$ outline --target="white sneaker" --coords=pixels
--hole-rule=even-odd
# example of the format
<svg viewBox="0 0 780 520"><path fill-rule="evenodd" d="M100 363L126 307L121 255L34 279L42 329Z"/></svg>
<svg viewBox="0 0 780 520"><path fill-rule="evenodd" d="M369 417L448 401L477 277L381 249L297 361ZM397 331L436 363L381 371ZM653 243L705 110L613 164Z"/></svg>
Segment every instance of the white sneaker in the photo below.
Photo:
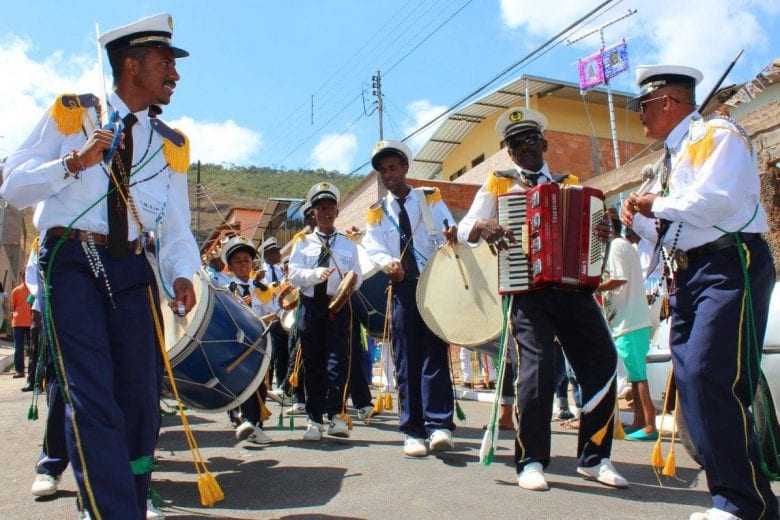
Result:
<svg viewBox="0 0 780 520"><path fill-rule="evenodd" d="M522 471L518 473L517 478L518 485L524 489L536 491L545 491L549 489L549 487L544 476L542 463L532 462L525 465Z"/></svg>
<svg viewBox="0 0 780 520"><path fill-rule="evenodd" d="M255 427L254 425L247 421L243 421L236 429L235 434L237 440L242 441L248 439L254 431Z"/></svg>
<svg viewBox="0 0 780 520"><path fill-rule="evenodd" d="M254 431L249 435L247 441L258 444L268 444L272 443L272 439L261 429L258 427L254 427Z"/></svg>
<svg viewBox="0 0 780 520"><path fill-rule="evenodd" d="M454 442L452 438L452 431L445 429L436 429L431 434L429 438L430 450L450 450L454 448Z"/></svg>
<svg viewBox="0 0 780 520"><path fill-rule="evenodd" d="M359 420L365 421L369 420L373 411L373 405L367 405L367 406L357 409L357 415Z"/></svg>
<svg viewBox="0 0 780 520"><path fill-rule="evenodd" d="M628 488L628 481L616 471L608 458L603 458L600 463L592 467L578 467L577 472L581 475L594 479L605 485L617 488Z"/></svg>
<svg viewBox="0 0 780 520"><path fill-rule="evenodd" d="M292 415L306 415L306 410L305 403L296 403L285 410L285 414L289 416Z"/></svg>
<svg viewBox="0 0 780 520"><path fill-rule="evenodd" d="M31 488L31 493L35 496L39 497L50 496L56 494L58 484L60 480L60 477L56 477L46 474L37 474Z"/></svg>
<svg viewBox="0 0 780 520"><path fill-rule="evenodd" d="M322 424L309 420L306 431L305 431L303 436L303 440L308 441L317 441L321 440L324 427Z"/></svg>
<svg viewBox="0 0 780 520"><path fill-rule="evenodd" d="M405 439L404 447L404 451L405 455L412 457L422 457L428 455L428 449L426 445L425 440L420 438L414 437L407 435Z"/></svg>
<svg viewBox="0 0 780 520"><path fill-rule="evenodd" d="M293 401L291 397L287 396L285 392L280 389L270 390L267 393L267 397L276 402L284 406L289 406L293 404Z"/></svg>
<svg viewBox="0 0 780 520"><path fill-rule="evenodd" d="M704 512L697 512L690 515L690 520L740 520L739 517L725 511L716 508L712 508Z"/></svg>
<svg viewBox="0 0 780 520"><path fill-rule="evenodd" d="M329 424L328 431L328 435L343 438L349 438L350 434L349 428L347 423L342 419L335 416Z"/></svg>
<svg viewBox="0 0 780 520"><path fill-rule="evenodd" d="M153 505L152 500L148 498L147 502L146 517L148 519L154 519L165 518L165 514Z"/></svg>

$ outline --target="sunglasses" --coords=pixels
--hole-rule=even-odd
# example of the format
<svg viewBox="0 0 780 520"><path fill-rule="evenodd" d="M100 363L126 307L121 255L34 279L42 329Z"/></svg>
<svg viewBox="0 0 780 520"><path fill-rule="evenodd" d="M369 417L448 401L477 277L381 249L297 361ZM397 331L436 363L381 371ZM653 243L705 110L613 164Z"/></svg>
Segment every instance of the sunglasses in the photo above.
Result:
<svg viewBox="0 0 780 520"><path fill-rule="evenodd" d="M506 141L507 146L512 149L520 148L518 147L522 146L531 146L539 144L543 138L540 134L532 134L524 137L516 138L512 138Z"/></svg>
<svg viewBox="0 0 780 520"><path fill-rule="evenodd" d="M654 101L661 100L667 98L679 104L683 104L682 101L672 96L666 95L656 97L645 100L639 102L639 113L644 115L644 105ZM692 104L690 103L684 103L687 104Z"/></svg>

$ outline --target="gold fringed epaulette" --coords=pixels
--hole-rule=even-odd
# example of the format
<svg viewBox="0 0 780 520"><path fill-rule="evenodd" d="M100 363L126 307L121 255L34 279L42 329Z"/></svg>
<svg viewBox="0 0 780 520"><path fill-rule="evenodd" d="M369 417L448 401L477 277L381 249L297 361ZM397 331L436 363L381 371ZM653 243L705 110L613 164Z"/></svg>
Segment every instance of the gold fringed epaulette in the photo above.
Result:
<svg viewBox="0 0 780 520"><path fill-rule="evenodd" d="M429 206L441 200L442 198L441 193L439 188L424 188L424 192L426 197L426 201Z"/></svg>
<svg viewBox="0 0 780 520"><path fill-rule="evenodd" d="M270 303L273 299L274 295L274 291L272 287L267 287L264 290L258 287L255 288L255 293L260 302L265 305Z"/></svg>
<svg viewBox="0 0 780 520"><path fill-rule="evenodd" d="M580 185L579 177L575 175L571 174L569 174L563 179L562 184L565 186L575 186Z"/></svg>
<svg viewBox="0 0 780 520"><path fill-rule="evenodd" d="M34 253L38 253L40 249L40 236L36 236L31 246L32 252Z"/></svg>
<svg viewBox="0 0 780 520"><path fill-rule="evenodd" d="M488 191L496 197L508 192L512 186L514 182L512 178L499 176L498 177L497 172L492 172L488 177L488 179L485 185L486 190Z"/></svg>
<svg viewBox="0 0 780 520"><path fill-rule="evenodd" d="M303 231L299 231L301 232L296 233L291 240L291 244L293 244L293 245L299 241L305 239L307 233Z"/></svg>
<svg viewBox="0 0 780 520"><path fill-rule="evenodd" d="M686 152L691 163L691 166L695 168L703 164L712 153L714 146L714 126L702 120L692 120L689 131L689 137L686 143Z"/></svg>
<svg viewBox="0 0 780 520"><path fill-rule="evenodd" d="M77 95L75 94L63 94L56 99L52 107L50 114L52 118L55 122L60 132L66 135L72 135L78 133L82 127L85 114L88 108L96 107L99 103L98 98L92 94Z"/></svg>
<svg viewBox="0 0 780 520"><path fill-rule="evenodd" d="M163 153L166 160L171 169L180 173L186 173L190 164L190 146L189 141L185 134L179 130L171 128L159 119L155 118L150 118L150 123L152 127L163 139Z"/></svg>
<svg viewBox="0 0 780 520"><path fill-rule="evenodd" d="M383 200L381 199L373 204L368 210L366 218L367 225L376 225L380 223L383 217L383 213L382 208Z"/></svg>

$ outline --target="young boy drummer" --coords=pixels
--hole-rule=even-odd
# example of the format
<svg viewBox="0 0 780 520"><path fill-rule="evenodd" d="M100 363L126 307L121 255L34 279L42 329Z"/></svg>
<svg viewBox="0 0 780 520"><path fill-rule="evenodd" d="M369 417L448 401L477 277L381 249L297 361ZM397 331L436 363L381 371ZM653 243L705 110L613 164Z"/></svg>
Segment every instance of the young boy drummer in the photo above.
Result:
<svg viewBox="0 0 780 520"><path fill-rule="evenodd" d="M349 305L345 305L337 313L329 309L331 300L345 277L356 277L355 290L362 282L359 266L356 245L348 238L335 230L335 220L338 215L339 190L332 184L325 182L312 186L306 199L312 206L317 225L315 229L294 244L289 263L289 281L301 291L301 305L298 323L305 374L306 408L309 423L302 439L310 441L320 441L324 429L322 416L326 413L329 422L328 435L345 438L349 437L349 427L343 414L343 405L348 370L350 313Z"/></svg>

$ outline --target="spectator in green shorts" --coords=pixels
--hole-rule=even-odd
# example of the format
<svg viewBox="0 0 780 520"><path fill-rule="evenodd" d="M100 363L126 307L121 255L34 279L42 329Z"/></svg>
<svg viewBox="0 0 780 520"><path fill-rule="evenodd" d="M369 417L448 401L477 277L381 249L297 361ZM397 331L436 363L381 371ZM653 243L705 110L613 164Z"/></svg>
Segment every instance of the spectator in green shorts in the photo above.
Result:
<svg viewBox="0 0 780 520"><path fill-rule="evenodd" d="M628 241L621 236L622 226L616 215L611 213L613 232L613 237L610 244L604 281L598 286L598 291L602 294L606 316L616 345L617 351L626 369L627 378L631 385L633 397L634 418L632 424L625 427L628 440L648 441L658 439L658 434L655 424L655 410L651 400L646 373L646 356L649 350L651 325L650 313L645 294L642 270L638 254Z"/></svg>

